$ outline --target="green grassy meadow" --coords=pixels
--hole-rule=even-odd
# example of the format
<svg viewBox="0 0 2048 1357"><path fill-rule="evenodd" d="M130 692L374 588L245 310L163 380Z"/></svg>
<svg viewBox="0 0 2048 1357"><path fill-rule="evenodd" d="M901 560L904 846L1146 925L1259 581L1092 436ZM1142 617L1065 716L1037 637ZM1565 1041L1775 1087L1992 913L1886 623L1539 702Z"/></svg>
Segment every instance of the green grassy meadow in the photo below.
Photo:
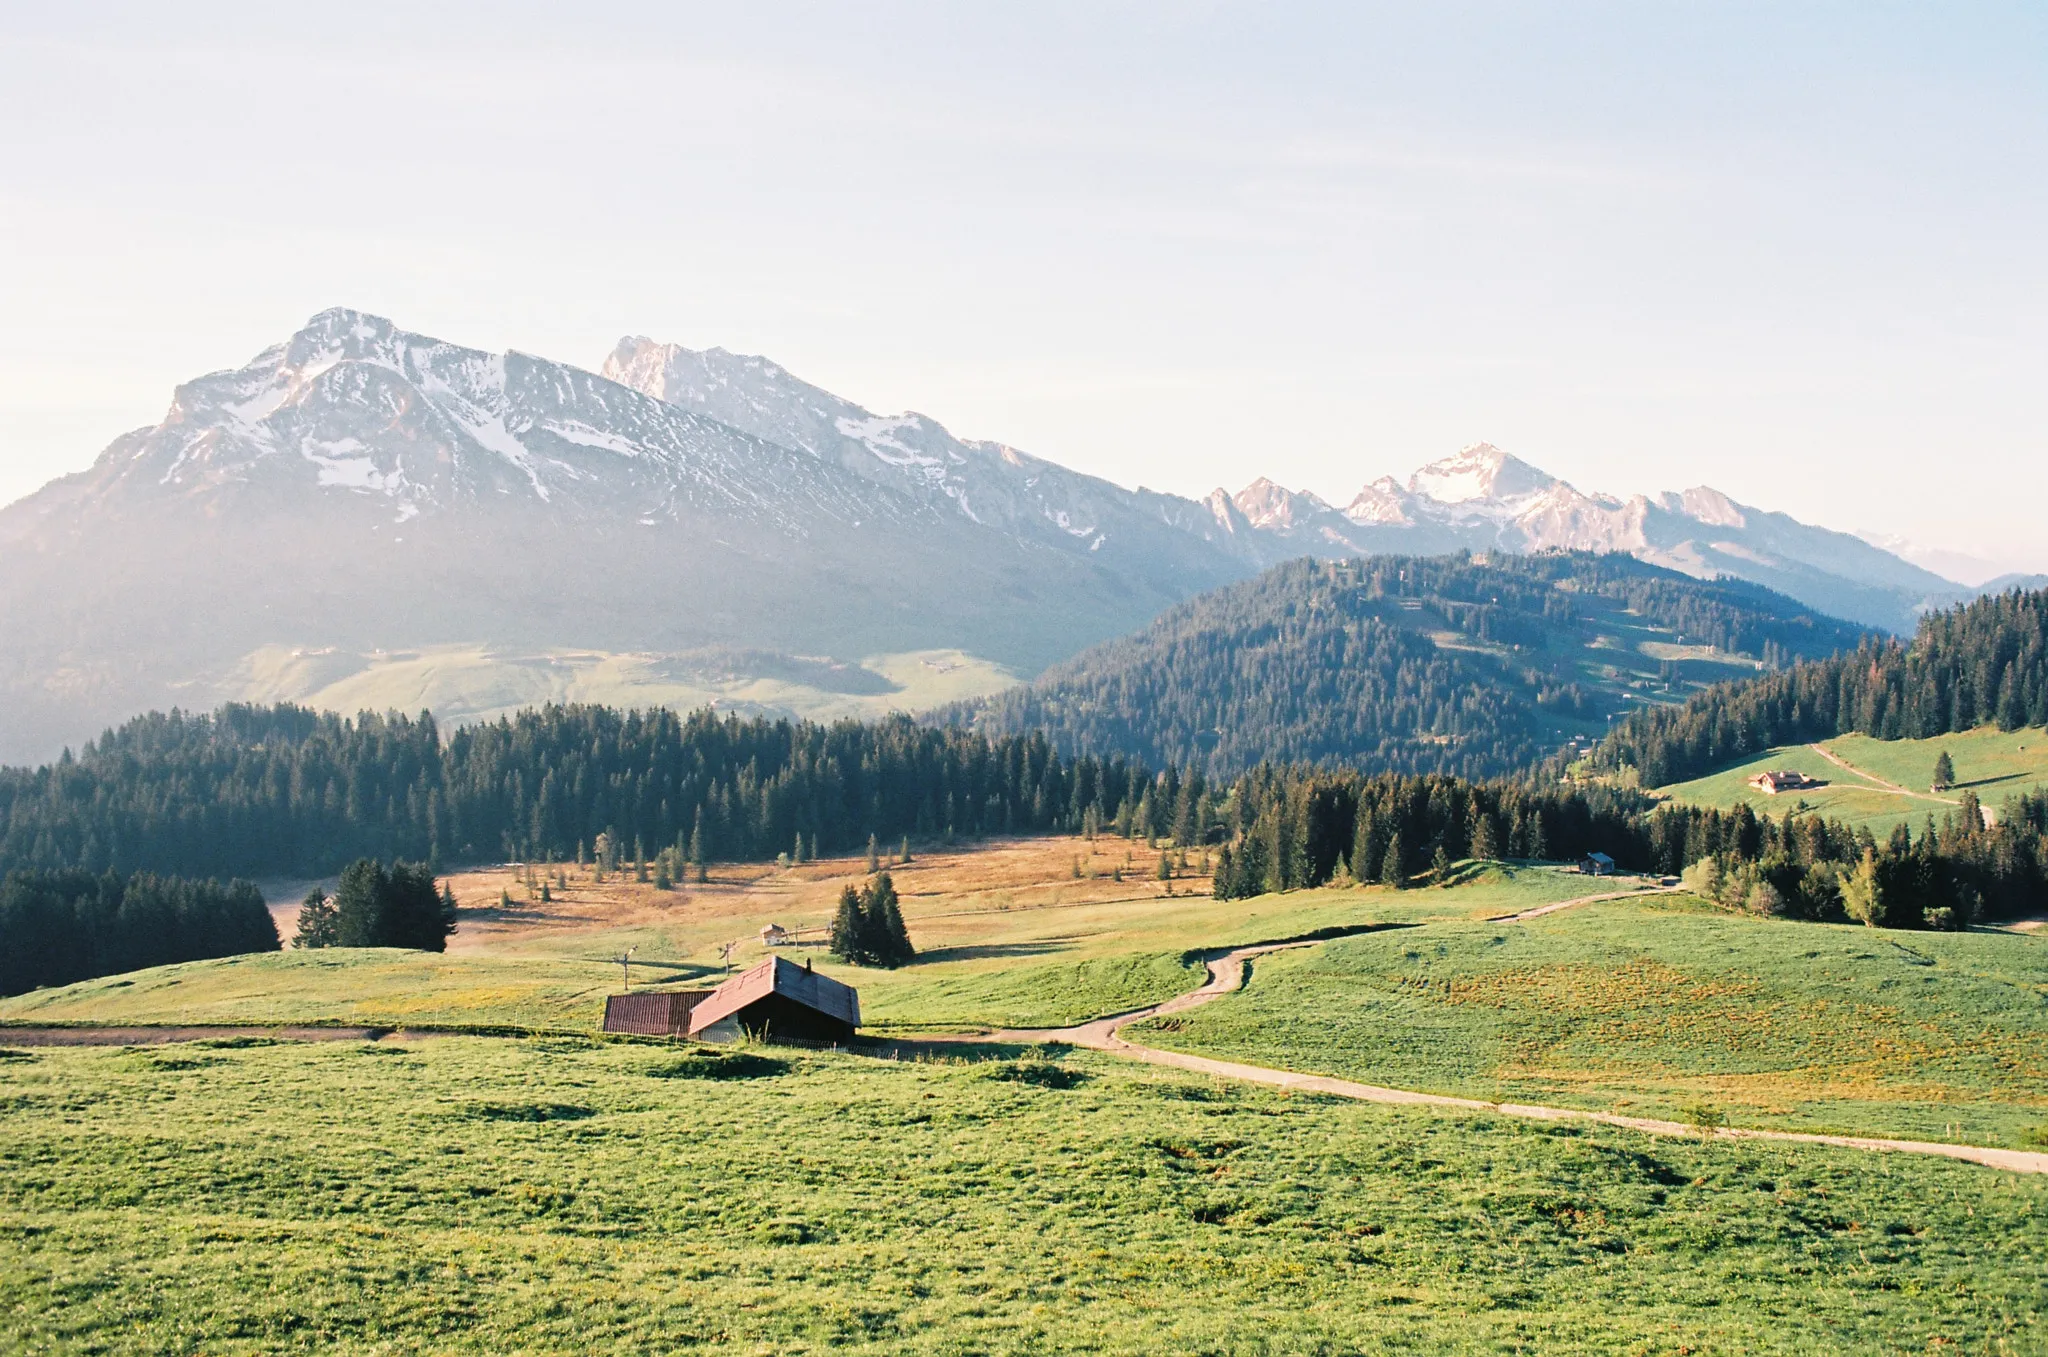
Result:
<svg viewBox="0 0 2048 1357"><path fill-rule="evenodd" d="M974 1063L901 1063L852 1055L750 1050L719 1055L577 1038L444 1038L401 1045L240 1043L9 1052L0 1065L0 1348L47 1353L1044 1352L2028 1353L2048 1346L2048 1181L1943 1161L1805 1146L1714 1143L1238 1089L1082 1052Z"/></svg>
<svg viewBox="0 0 2048 1357"><path fill-rule="evenodd" d="M2017 1146L2048 1129L2048 937L2000 932L1906 933L1755 918L1728 913L1681 895L1588 905L1517 925L1455 921L1381 932L1260 959L1243 994L1131 1029L1147 1044L1397 1087L1485 1099L1596 1108L1681 1120L1703 1102L1736 1124Z"/></svg>
<svg viewBox="0 0 2048 1357"><path fill-rule="evenodd" d="M1659 788L1658 793L1680 803L1729 809L1739 802L1776 818L1797 807L1883 835L1900 822L1918 827L1930 813L1938 818L1951 809L1928 795L1902 796L1864 781L1819 757L1807 745L1777 747L1743 762L1704 777ZM1880 741L1861 735L1840 736L1821 743L1853 767L1917 793L1927 793L1935 760L1942 750L1949 751L1957 772L1957 789L1942 796L1951 800L1967 787L1994 810L2004 797L2048 785L2048 732L2036 729L2005 732L1988 727L1925 740ZM1827 787L1767 796L1745 785L1757 772L1790 768L1827 781Z"/></svg>
<svg viewBox="0 0 2048 1357"><path fill-rule="evenodd" d="M1036 904L1015 892L906 897L906 914L925 954L918 964L895 972L843 967L816 945L784 950L859 988L866 1024L882 1032L1060 1026L1164 1000L1202 982L1203 971L1189 953L1338 927L1513 911L1586 893L1584 878L1556 871L1498 868L1457 889L1399 892L1378 888L1314 891L1223 903L1203 894ZM622 973L614 958L633 947L637 983L687 988L714 985L724 974L715 952L717 938L753 936L770 916L805 923L779 903L761 913L697 920L681 912L673 923L579 930L483 950L430 954L387 949L345 949L253 955L163 967L0 999L0 1023L493 1025L592 1032L600 1023L604 996L618 991ZM731 959L737 969L765 954L751 941Z"/></svg>

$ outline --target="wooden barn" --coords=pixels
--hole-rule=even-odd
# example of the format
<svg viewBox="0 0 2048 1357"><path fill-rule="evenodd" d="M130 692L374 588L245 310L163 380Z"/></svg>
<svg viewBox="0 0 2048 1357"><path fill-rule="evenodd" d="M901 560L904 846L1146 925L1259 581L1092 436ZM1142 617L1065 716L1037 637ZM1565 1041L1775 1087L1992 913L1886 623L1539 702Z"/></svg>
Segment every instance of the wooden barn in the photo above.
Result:
<svg viewBox="0 0 2048 1357"><path fill-rule="evenodd" d="M724 983L691 1009L687 1031L693 1038L712 1034L710 1030L728 1022L755 1037L809 1044L844 1044L853 1038L860 1023L857 990L782 957L776 955Z"/></svg>
<svg viewBox="0 0 2048 1357"><path fill-rule="evenodd" d="M678 1036L688 1034L691 1013L713 991L644 992L607 996L602 1031L652 1036Z"/></svg>

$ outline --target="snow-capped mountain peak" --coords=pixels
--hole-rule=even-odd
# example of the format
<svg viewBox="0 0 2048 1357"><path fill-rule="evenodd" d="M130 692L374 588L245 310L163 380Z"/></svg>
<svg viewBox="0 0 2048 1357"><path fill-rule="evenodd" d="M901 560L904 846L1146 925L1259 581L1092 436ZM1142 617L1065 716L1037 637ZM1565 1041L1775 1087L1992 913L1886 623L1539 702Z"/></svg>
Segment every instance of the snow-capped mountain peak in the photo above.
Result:
<svg viewBox="0 0 2048 1357"><path fill-rule="evenodd" d="M1508 500L1545 490L1556 479L1486 442L1468 446L1453 455L1418 469L1409 479L1408 490L1447 505L1476 500Z"/></svg>
<svg viewBox="0 0 2048 1357"><path fill-rule="evenodd" d="M1234 503L1254 528L1287 530L1302 526L1312 518L1329 511L1329 505L1311 492L1290 490L1262 476L1249 484L1234 497Z"/></svg>

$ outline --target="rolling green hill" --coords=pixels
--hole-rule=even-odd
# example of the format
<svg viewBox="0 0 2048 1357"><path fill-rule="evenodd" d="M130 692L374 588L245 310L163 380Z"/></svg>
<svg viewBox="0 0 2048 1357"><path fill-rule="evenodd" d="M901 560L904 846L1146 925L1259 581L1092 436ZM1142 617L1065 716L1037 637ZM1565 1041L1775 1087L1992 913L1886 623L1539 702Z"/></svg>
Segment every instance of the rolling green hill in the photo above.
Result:
<svg viewBox="0 0 2048 1357"><path fill-rule="evenodd" d="M2009 732L1990 726L1918 740L1885 741L1854 733L1816 743L1841 763L1831 762L1816 752L1816 744L1778 745L1705 776L1657 788L1656 795L1677 803L1727 809L1745 803L1758 813L1781 817L1788 811L1810 812L1885 836L1900 822L1917 828L1931 814L1937 818L1952 813L1966 790L1995 811L2005 797L2048 787L2048 733L2036 728ZM1824 785L1770 796L1748 785L1750 777L1767 770L1798 770ZM1932 766L1940 753L1948 752L1956 768L1954 789L1938 794L1929 791Z"/></svg>
<svg viewBox="0 0 2048 1357"><path fill-rule="evenodd" d="M1295 561L1174 608L1140 632L1093 648L1032 682L949 713L989 731L1043 730L1063 749L1124 753L1156 765L1197 766L1225 776L1266 760L1347 763L1379 769L1489 776L1529 766L1571 741L1598 739L1614 717L1640 705L1677 703L1716 683L1857 646L1866 633L1751 584L1693 579L1622 556L1573 555L1382 557L1341 562Z"/></svg>

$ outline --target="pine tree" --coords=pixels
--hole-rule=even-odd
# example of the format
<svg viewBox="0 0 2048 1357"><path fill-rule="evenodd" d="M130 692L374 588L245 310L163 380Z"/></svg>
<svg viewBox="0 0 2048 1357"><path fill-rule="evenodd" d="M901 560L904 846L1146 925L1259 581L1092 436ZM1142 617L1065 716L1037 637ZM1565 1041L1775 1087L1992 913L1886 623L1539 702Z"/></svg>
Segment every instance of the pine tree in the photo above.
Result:
<svg viewBox="0 0 2048 1357"><path fill-rule="evenodd" d="M802 865L805 861L805 846L803 834L799 831L795 836L795 842L791 860L798 865Z"/></svg>
<svg viewBox="0 0 2048 1357"><path fill-rule="evenodd" d="M879 861L877 837L872 832L868 839L866 854L866 869L868 873L873 874L878 870L880 865Z"/></svg>
<svg viewBox="0 0 2048 1357"><path fill-rule="evenodd" d="M1164 881L1171 881L1173 873L1172 864L1168 853L1160 852L1157 869L1157 879Z"/></svg>
<svg viewBox="0 0 2048 1357"><path fill-rule="evenodd" d="M912 860L907 834L902 839L899 856L899 861L904 864L909 864Z"/></svg>
<svg viewBox="0 0 2048 1357"><path fill-rule="evenodd" d="M863 914L871 951L877 964L892 968L906 964L915 958L915 951L910 941L890 874L882 871L872 882L863 899Z"/></svg>
<svg viewBox="0 0 2048 1357"><path fill-rule="evenodd" d="M1406 886L1406 877L1403 870L1405 850L1401 833L1397 829L1390 837L1384 851L1379 881L1383 884L1400 890Z"/></svg>
<svg viewBox="0 0 2048 1357"><path fill-rule="evenodd" d="M1435 849L1432 860L1432 879L1440 884L1447 884L1451 875L1452 861L1444 844L1439 842Z"/></svg>
<svg viewBox="0 0 2048 1357"><path fill-rule="evenodd" d="M1945 749L1940 751L1934 765L1931 790L1939 792L1951 789L1955 781L1955 770L1949 753Z"/></svg>
<svg viewBox="0 0 2048 1357"><path fill-rule="evenodd" d="M1382 850L1377 819L1369 808L1361 804L1356 816L1354 839L1350 857L1350 867L1353 878L1362 884L1378 880L1380 875Z"/></svg>
<svg viewBox="0 0 2048 1357"><path fill-rule="evenodd" d="M833 955L850 964L866 964L868 951L865 945L863 909L860 896L853 886L847 885L842 891L830 932L829 949Z"/></svg>
<svg viewBox="0 0 2048 1357"><path fill-rule="evenodd" d="M1492 814L1481 813L1477 816L1473 825L1471 848L1471 856L1476 859L1487 860L1498 858L1500 853L1497 835Z"/></svg>
<svg viewBox="0 0 2048 1357"><path fill-rule="evenodd" d="M298 918L297 932L293 942L294 948L320 948L336 946L336 915L333 903L322 889L316 887L304 898Z"/></svg>

